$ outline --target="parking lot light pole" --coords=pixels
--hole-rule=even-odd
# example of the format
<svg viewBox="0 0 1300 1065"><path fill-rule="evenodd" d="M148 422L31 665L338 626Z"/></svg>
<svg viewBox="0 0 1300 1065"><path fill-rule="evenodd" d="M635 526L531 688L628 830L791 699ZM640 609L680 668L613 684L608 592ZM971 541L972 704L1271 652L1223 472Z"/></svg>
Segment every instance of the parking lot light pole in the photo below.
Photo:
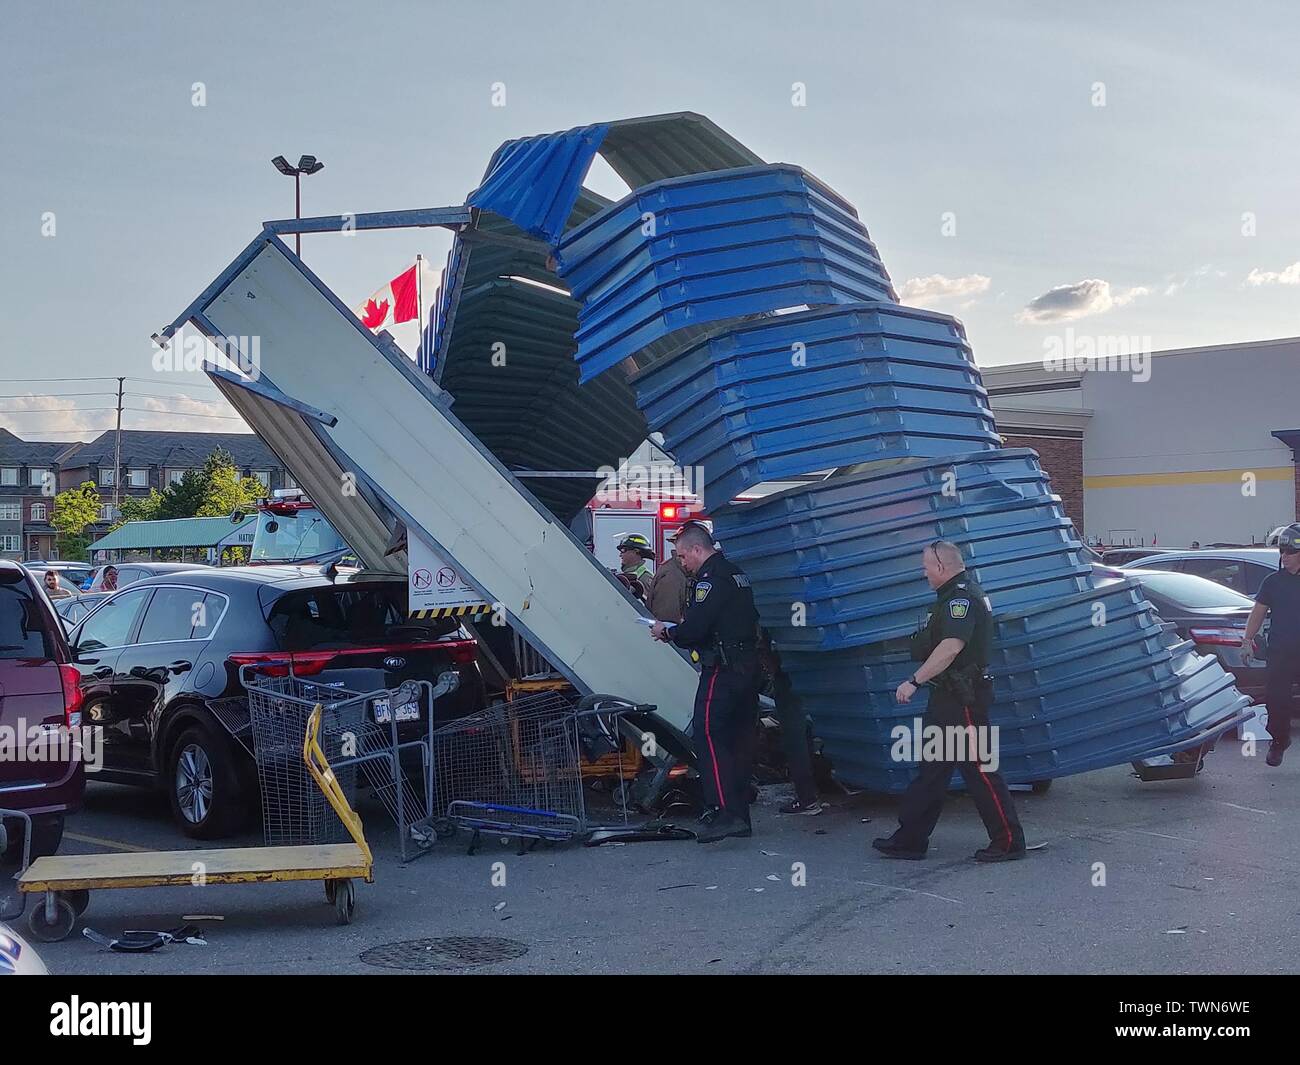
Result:
<svg viewBox="0 0 1300 1065"><path fill-rule="evenodd" d="M282 156L277 156L272 159L273 164L279 172L287 176L292 176L295 181L295 219L301 219L301 194L300 181L302 174L310 175L318 172L325 166L313 155L302 155L296 166L290 163ZM297 233L295 237L295 254L301 257L301 234Z"/></svg>

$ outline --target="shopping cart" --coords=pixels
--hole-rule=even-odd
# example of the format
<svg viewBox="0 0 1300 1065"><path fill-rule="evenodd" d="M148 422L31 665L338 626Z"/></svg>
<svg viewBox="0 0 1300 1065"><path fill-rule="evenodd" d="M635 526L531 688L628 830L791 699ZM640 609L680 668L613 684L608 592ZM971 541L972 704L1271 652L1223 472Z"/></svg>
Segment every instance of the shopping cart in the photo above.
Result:
<svg viewBox="0 0 1300 1065"><path fill-rule="evenodd" d="M428 851L436 836L433 826L432 728L434 700L456 689L460 680L454 672L443 673L436 686L426 681L404 681L398 688L361 693L304 679L288 663L273 665L274 675L266 671L266 664L240 667L241 682L248 694L249 717L261 797L265 841L268 845L325 844L349 838L349 830L310 775L299 754L306 721L316 707L320 708L319 742L343 797L353 806L359 774L398 826L400 855L403 862ZM405 741L398 736L401 724L418 735ZM423 727L409 723L425 718Z"/></svg>
<svg viewBox="0 0 1300 1065"><path fill-rule="evenodd" d="M624 779L625 742L622 715L645 712L648 708L603 696L597 705L566 692L550 690L502 702L437 729L433 735L433 759L437 809L444 819L435 827L465 829L472 833L469 851L472 855L483 833L520 840L520 854L542 841L561 842L589 834L598 827L589 821L584 791L583 763L601 757L612 759L612 777ZM627 827L627 808L618 809L619 827Z"/></svg>

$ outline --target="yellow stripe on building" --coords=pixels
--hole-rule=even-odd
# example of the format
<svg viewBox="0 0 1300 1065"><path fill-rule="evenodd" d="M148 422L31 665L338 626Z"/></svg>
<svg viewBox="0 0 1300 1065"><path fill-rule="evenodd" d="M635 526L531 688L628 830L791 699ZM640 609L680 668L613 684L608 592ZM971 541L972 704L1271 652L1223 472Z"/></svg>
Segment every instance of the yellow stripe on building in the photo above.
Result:
<svg viewBox="0 0 1300 1065"><path fill-rule="evenodd" d="M1257 481L1291 481L1295 476L1294 467L1282 467L1131 474L1084 476L1083 483L1084 489L1122 488L1206 484L1240 484L1247 474L1253 475Z"/></svg>

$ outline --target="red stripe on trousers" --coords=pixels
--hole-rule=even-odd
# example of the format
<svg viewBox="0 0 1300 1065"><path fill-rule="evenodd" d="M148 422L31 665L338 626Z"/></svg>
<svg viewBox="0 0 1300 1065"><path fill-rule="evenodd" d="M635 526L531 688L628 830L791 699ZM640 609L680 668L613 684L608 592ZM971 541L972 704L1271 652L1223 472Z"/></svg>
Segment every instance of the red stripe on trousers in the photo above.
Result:
<svg viewBox="0 0 1300 1065"><path fill-rule="evenodd" d="M1013 839L1009 823L996 792L986 778L982 768L977 764L977 775L983 780L989 790L1005 829L1007 838L1006 849L1011 850ZM969 706L963 708L969 728L974 731L975 727L971 718Z"/></svg>
<svg viewBox="0 0 1300 1065"><path fill-rule="evenodd" d="M718 768L718 763L710 729L710 714L712 697L718 673L718 667L715 666L706 697L704 721L705 736L709 748L711 759L716 789L721 809L726 810L726 803Z"/></svg>

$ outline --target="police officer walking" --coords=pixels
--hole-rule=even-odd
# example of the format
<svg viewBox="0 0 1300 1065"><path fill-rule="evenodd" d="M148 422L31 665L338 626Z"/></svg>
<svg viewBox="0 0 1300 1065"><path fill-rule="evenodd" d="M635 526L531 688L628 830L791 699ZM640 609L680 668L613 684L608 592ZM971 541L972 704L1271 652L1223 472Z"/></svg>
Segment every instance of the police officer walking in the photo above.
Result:
<svg viewBox="0 0 1300 1065"><path fill-rule="evenodd" d="M1281 556L1280 570L1265 577L1256 595L1256 604L1248 620L1241 647L1248 655L1253 654L1255 638L1266 616L1271 617L1268 640L1265 697L1268 714L1267 728L1271 739L1266 760L1268 766L1281 766L1284 753L1291 741L1291 719L1294 685L1300 682L1300 522L1281 530L1278 543Z"/></svg>
<svg viewBox="0 0 1300 1065"><path fill-rule="evenodd" d="M750 837L749 788L754 752L753 734L757 726L760 671L757 637L758 618L748 577L715 548L711 532L698 523L687 523L677 537L676 550L686 572L695 578L682 623L674 626L657 621L650 630L656 639L699 652L702 668L696 694L691 732L697 765L709 806L695 834L699 843L714 842L730 836Z"/></svg>
<svg viewBox="0 0 1300 1065"><path fill-rule="evenodd" d="M894 693L898 703L907 704L923 684L931 687L923 728L937 726L945 737L963 736L960 752L946 742L939 758L921 756L919 776L911 783L902 800L898 828L892 836L874 839L872 846L889 858L924 859L930 836L939 819L954 768L959 769L988 832L991 844L973 855L978 861L991 862L1019 859L1026 853L1023 831L1003 778L979 763L975 751L992 749L974 741L981 731L987 734L994 687L987 673L993 633L992 613L982 589L967 573L959 548L948 541L936 541L924 550L922 559L925 578L938 597L925 627L913 637L913 659L923 663ZM913 748L922 748L921 737L913 737Z"/></svg>

